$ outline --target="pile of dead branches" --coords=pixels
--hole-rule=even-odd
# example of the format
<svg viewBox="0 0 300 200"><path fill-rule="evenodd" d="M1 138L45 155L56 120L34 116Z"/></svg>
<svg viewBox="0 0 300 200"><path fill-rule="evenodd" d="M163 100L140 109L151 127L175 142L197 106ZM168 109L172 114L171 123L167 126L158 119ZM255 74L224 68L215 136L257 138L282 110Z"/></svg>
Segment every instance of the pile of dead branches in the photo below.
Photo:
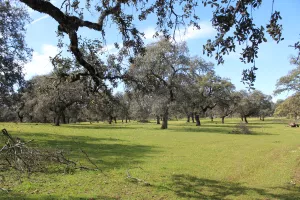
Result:
<svg viewBox="0 0 300 200"><path fill-rule="evenodd" d="M4 145L0 150L0 171L8 170L12 168L21 172L26 172L29 174L35 172L45 172L49 166L54 165L63 165L65 170L74 169L80 169L95 170L99 169L89 158L87 154L82 150L81 151L87 158L96 168L91 169L91 168L80 166L79 167L77 163L66 158L64 154L64 151L60 150L49 150L34 148L29 146L34 140L30 140L26 142L17 137L15 138L8 133L6 129L2 129L2 133L6 141Z"/></svg>

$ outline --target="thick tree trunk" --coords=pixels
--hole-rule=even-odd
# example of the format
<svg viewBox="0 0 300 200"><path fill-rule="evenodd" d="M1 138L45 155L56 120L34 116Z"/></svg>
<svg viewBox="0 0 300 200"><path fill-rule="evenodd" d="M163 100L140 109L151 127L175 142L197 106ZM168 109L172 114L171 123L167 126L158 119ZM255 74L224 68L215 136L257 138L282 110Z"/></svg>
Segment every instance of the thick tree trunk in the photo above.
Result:
<svg viewBox="0 0 300 200"><path fill-rule="evenodd" d="M55 126L60 126L60 119L61 115L60 114L56 114L58 115L55 117Z"/></svg>
<svg viewBox="0 0 300 200"><path fill-rule="evenodd" d="M167 107L163 115L163 119L161 129L167 129L168 127L168 109Z"/></svg>
<svg viewBox="0 0 300 200"><path fill-rule="evenodd" d="M19 116L19 120L21 124L23 121L23 116Z"/></svg>
<svg viewBox="0 0 300 200"><path fill-rule="evenodd" d="M195 122L194 113L191 113L192 121L194 124Z"/></svg>
<svg viewBox="0 0 300 200"><path fill-rule="evenodd" d="M157 114L156 118L157 124L160 124L160 118Z"/></svg>
<svg viewBox="0 0 300 200"><path fill-rule="evenodd" d="M109 116L108 123L111 124L112 124L113 117L111 116Z"/></svg>
<svg viewBox="0 0 300 200"><path fill-rule="evenodd" d="M224 121L225 117L223 115L222 117L222 124L224 124Z"/></svg>
<svg viewBox="0 0 300 200"><path fill-rule="evenodd" d="M200 117L198 113L196 115L195 113L196 126L201 126Z"/></svg>
<svg viewBox="0 0 300 200"><path fill-rule="evenodd" d="M190 114L187 114L187 122L190 122Z"/></svg>
<svg viewBox="0 0 300 200"><path fill-rule="evenodd" d="M21 124L23 121L23 115L20 115L20 112L17 112L18 117Z"/></svg>
<svg viewBox="0 0 300 200"><path fill-rule="evenodd" d="M63 122L61 123L66 124L66 118L64 113L63 111L61 115L62 121Z"/></svg>
<svg viewBox="0 0 300 200"><path fill-rule="evenodd" d="M246 124L247 123L248 123L246 115L244 118Z"/></svg>

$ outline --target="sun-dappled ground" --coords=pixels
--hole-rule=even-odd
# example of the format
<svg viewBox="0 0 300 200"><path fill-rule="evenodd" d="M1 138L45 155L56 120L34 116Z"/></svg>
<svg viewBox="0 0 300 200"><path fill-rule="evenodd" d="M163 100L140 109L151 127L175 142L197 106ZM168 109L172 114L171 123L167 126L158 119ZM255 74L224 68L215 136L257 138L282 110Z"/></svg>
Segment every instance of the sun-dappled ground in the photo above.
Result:
<svg viewBox="0 0 300 200"><path fill-rule="evenodd" d="M64 149L69 152L68 157L73 160L78 161L86 165L90 165L80 151L79 147L83 149L90 157L103 171L76 171L71 174L64 174L62 169L51 172L33 174L29 178L23 177L21 183L16 172L0 172L6 180L0 182L0 187L11 189L9 193L0 190L0 199L131 199L289 199L300 199L300 128L291 128L286 126L288 121L269 119L263 122L256 119L249 119L249 125L255 134L247 135L230 134L239 119L226 119L225 124L221 124L219 118L214 121L202 120L202 127L196 127L195 124L182 121L170 121L169 130L161 130L159 125L152 123L119 123L110 125L105 123L81 124L72 124L56 127L49 124L34 124L0 123L0 129L5 128L14 136L18 136L25 140L34 139L34 144L42 148L51 148ZM150 185L127 178L127 170L134 177L146 181Z"/></svg>

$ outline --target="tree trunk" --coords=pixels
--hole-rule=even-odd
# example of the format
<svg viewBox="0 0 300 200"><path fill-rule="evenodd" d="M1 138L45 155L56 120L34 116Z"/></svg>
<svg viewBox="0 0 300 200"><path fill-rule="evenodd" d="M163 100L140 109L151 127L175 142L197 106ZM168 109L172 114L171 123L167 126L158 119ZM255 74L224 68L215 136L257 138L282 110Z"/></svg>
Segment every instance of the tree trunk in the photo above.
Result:
<svg viewBox="0 0 300 200"><path fill-rule="evenodd" d="M109 116L108 123L111 124L112 124L113 117L111 116Z"/></svg>
<svg viewBox="0 0 300 200"><path fill-rule="evenodd" d="M23 121L23 115L20 115L20 112L17 112L17 114L19 118L20 123L24 122Z"/></svg>
<svg viewBox="0 0 300 200"><path fill-rule="evenodd" d="M115 123L117 123L117 118L115 117L113 117Z"/></svg>
<svg viewBox="0 0 300 200"><path fill-rule="evenodd" d="M122 117L122 119L122 124L124 121Z"/></svg>
<svg viewBox="0 0 300 200"><path fill-rule="evenodd" d="M187 114L187 122L190 122L190 114Z"/></svg>
<svg viewBox="0 0 300 200"><path fill-rule="evenodd" d="M163 115L163 120L162 124L161 129L167 129L168 127L168 109L167 107Z"/></svg>
<svg viewBox="0 0 300 200"><path fill-rule="evenodd" d="M157 124L160 124L160 117L158 115L156 116Z"/></svg>
<svg viewBox="0 0 300 200"><path fill-rule="evenodd" d="M248 123L246 115L244 118L246 124L247 123Z"/></svg>
<svg viewBox="0 0 300 200"><path fill-rule="evenodd" d="M241 120L244 121L244 119L241 115Z"/></svg>
<svg viewBox="0 0 300 200"><path fill-rule="evenodd" d="M191 113L192 121L194 124L195 122L194 117L194 113Z"/></svg>
<svg viewBox="0 0 300 200"><path fill-rule="evenodd" d="M259 116L259 119L262 120L262 118L263 117Z"/></svg>
<svg viewBox="0 0 300 200"><path fill-rule="evenodd" d="M201 126L200 117L198 113L196 115L195 113L196 126Z"/></svg>
<svg viewBox="0 0 300 200"><path fill-rule="evenodd" d="M61 115L60 114L56 114L58 115L55 117L55 126L60 126L60 119Z"/></svg>
<svg viewBox="0 0 300 200"><path fill-rule="evenodd" d="M211 122L213 122L213 118L214 119L212 115L210 116Z"/></svg>
<svg viewBox="0 0 300 200"><path fill-rule="evenodd" d="M43 122L43 123L47 123L47 117L44 117Z"/></svg>
<svg viewBox="0 0 300 200"><path fill-rule="evenodd" d="M224 121L225 117L223 115L222 117L222 124L224 124Z"/></svg>
<svg viewBox="0 0 300 200"><path fill-rule="evenodd" d="M127 119L128 120L126 116L125 118L125 123L127 123Z"/></svg>
<svg viewBox="0 0 300 200"><path fill-rule="evenodd" d="M66 124L66 118L64 113L63 111L61 115L62 119L62 123L65 124Z"/></svg>
<svg viewBox="0 0 300 200"><path fill-rule="evenodd" d="M262 120L263 122L265 117L263 115Z"/></svg>

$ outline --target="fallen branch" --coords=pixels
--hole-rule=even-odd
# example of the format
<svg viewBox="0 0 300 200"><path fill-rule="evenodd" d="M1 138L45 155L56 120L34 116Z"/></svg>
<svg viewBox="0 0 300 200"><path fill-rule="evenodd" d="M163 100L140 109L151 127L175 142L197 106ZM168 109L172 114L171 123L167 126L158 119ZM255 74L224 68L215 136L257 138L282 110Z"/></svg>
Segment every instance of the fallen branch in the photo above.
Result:
<svg viewBox="0 0 300 200"><path fill-rule="evenodd" d="M145 180L134 177L132 177L129 171L129 169L127 169L127 177L126 178L139 183L140 182L144 184L146 186L150 186L150 183L146 182ZM137 167L141 169L143 168L139 167Z"/></svg>
<svg viewBox="0 0 300 200"><path fill-rule="evenodd" d="M79 147L81 151L86 157L89 161L91 163L97 168L93 169L84 166L80 166L75 162L66 158L63 151L59 150L54 151L32 148L28 146L33 140L31 140L24 142L19 138L14 138L10 135L6 129L2 129L2 134L7 138L7 142L5 144L0 150L0 164L1 170L8 170L9 168L13 168L23 173L26 172L29 174L35 172L42 172L46 170L51 164L58 165L64 165L66 170L74 169L87 170L99 170L98 166L93 162L91 160L85 151L84 151Z"/></svg>

